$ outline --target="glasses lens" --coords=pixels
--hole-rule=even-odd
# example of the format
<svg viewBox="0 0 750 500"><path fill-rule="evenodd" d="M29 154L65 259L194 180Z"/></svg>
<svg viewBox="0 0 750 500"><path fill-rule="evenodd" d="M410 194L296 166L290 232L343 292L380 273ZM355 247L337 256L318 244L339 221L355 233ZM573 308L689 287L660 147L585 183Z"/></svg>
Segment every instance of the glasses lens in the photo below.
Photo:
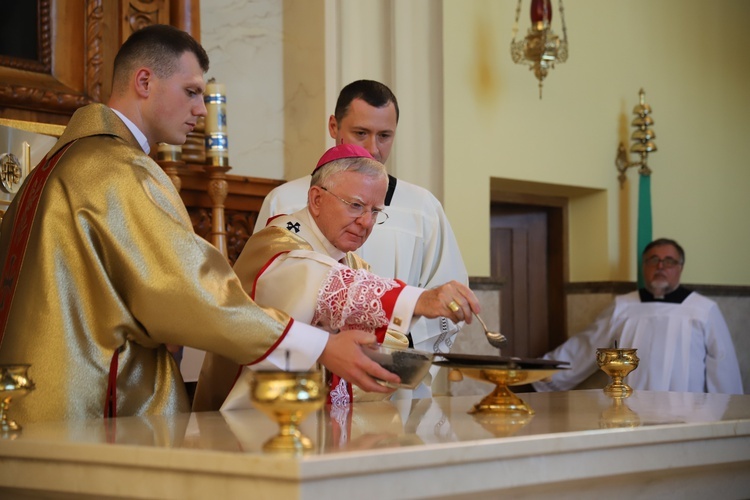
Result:
<svg viewBox="0 0 750 500"><path fill-rule="evenodd" d="M645 264L652 267L656 267L660 262L664 268L672 268L677 266L681 264L679 261L670 257L665 257L663 260L656 256L652 256L645 260Z"/></svg>
<svg viewBox="0 0 750 500"><path fill-rule="evenodd" d="M348 206L348 212L350 216L354 218L358 218L364 216L365 210L363 206L356 203L352 203L342 199Z"/></svg>
<svg viewBox="0 0 750 500"><path fill-rule="evenodd" d="M350 216L354 218L358 218L363 217L366 213L366 207L359 203L355 202L350 202L331 192L326 188L321 186L321 189L335 197L347 207L347 211ZM377 210L370 211L372 221L376 224L381 224L387 220L388 216L385 212Z"/></svg>
<svg viewBox="0 0 750 500"><path fill-rule="evenodd" d="M373 217L375 221L376 224L383 224L388 218L388 214L382 211L374 211L373 213Z"/></svg>

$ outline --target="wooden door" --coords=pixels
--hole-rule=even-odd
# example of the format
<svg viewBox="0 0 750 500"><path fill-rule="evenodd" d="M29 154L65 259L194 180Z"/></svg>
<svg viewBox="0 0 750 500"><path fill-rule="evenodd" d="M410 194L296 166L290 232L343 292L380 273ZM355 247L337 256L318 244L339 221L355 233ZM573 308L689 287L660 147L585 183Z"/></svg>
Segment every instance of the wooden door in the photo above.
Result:
<svg viewBox="0 0 750 500"><path fill-rule="evenodd" d="M508 348L503 350L503 354L524 357L539 357L560 343L566 337L565 324L563 284L564 278L563 211L558 207L499 203L492 206L491 221L491 274L503 282L500 302L501 330L509 339Z"/></svg>

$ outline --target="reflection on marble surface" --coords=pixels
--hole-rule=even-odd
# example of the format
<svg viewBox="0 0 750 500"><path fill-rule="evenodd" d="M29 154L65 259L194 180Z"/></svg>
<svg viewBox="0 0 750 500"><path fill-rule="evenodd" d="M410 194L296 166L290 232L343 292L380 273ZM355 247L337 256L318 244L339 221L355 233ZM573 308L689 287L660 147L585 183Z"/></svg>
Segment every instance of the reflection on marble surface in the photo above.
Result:
<svg viewBox="0 0 750 500"><path fill-rule="evenodd" d="M601 412L600 417L600 428L637 427L641 425L641 421L637 412L633 411L625 402L629 395L609 395L612 400L612 406Z"/></svg>
<svg viewBox="0 0 750 500"><path fill-rule="evenodd" d="M321 409L303 422L302 431L310 437L314 448L308 454L264 453L262 444L277 433L277 425L256 409L186 414L163 417L128 417L71 422L30 422L15 440L0 440L0 497L113 498L124 494L133 498L199 498L256 496L266 498L323 498L348 500L355 483L358 498L550 498L600 499L617 490L619 496L630 498L659 498L670 495L682 498L747 498L750 484L750 395L687 394L639 391L617 403L599 390L524 394L536 411L535 416L473 415L466 413L482 396L442 397L410 401L362 403L339 413Z"/></svg>
<svg viewBox="0 0 750 500"><path fill-rule="evenodd" d="M524 396L537 411L534 417L514 420L477 418L467 413L477 401L477 397L445 397L408 401L363 403L343 411L325 408L312 415L301 425L301 429L313 441L313 455L451 443L464 443L469 441L587 431L605 432L607 428L682 424L701 422L716 422L733 419L750 419L750 396L637 391L625 401L614 402L600 390L553 393L528 393ZM151 447L182 448L244 453L263 453L261 444L277 432L277 426L257 410L237 410L233 411L185 414L163 417L125 417L112 420L98 420L28 423L19 441L38 441L50 444L71 443L101 443L133 445Z"/></svg>
<svg viewBox="0 0 750 500"><path fill-rule="evenodd" d="M8 417L8 412L12 401L22 398L35 389L35 385L28 375L29 364L4 364L0 366L0 432L3 436L8 435L12 435L21 431L23 427Z"/></svg>

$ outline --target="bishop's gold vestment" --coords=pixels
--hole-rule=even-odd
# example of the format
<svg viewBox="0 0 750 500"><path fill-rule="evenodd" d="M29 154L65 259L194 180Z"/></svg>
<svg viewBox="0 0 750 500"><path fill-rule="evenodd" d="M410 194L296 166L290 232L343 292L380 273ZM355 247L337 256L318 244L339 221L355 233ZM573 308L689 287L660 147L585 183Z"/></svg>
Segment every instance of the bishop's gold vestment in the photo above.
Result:
<svg viewBox="0 0 750 500"><path fill-rule="evenodd" d="M258 304L274 307L288 312L296 321L314 325L333 333L354 328L373 332L381 343L394 347L408 347L406 334L413 321L413 308L421 291L396 280L379 277L369 272L369 266L354 253L341 251L327 240L306 208L290 215L277 217L266 228L250 237L234 267L246 290ZM249 407L249 400L246 396L252 373L244 368L238 378L238 366L209 353L204 360L193 407L196 411L233 409ZM329 397L331 404L342 406L354 401L381 400L389 395L378 393L367 393L332 375L332 385Z"/></svg>
<svg viewBox="0 0 750 500"><path fill-rule="evenodd" d="M285 313L259 307L251 301L223 255L194 233L186 208L167 175L144 152L125 124L107 106L95 104L79 109L48 157L72 142L52 172L40 197L12 301L0 349L0 363L30 363L29 375L36 384L36 390L12 404L13 417L22 422L102 417L111 359L117 354L116 407L118 416L173 413L190 409L177 365L164 344L186 345L220 354L242 364L255 362L268 354L290 328L291 321ZM0 265L5 262L17 212L18 194L5 215L0 236Z"/></svg>

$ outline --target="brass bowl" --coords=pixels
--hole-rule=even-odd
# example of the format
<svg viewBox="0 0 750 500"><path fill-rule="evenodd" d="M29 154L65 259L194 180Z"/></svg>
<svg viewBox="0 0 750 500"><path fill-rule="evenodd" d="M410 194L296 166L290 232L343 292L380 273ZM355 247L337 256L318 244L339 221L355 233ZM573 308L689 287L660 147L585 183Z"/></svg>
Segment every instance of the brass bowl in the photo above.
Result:
<svg viewBox="0 0 750 500"><path fill-rule="evenodd" d="M427 374L432 364L434 354L409 348L390 347L380 344L363 346L363 352L371 359L387 370L398 375L401 381L398 385L380 380L376 381L382 385L391 388L415 389Z"/></svg>
<svg viewBox="0 0 750 500"><path fill-rule="evenodd" d="M8 419L8 411L10 404L13 399L19 399L25 396L35 388L33 381L28 377L28 372L29 364L8 364L4 365L0 365L0 432L7 433L20 431L23 428L13 420Z"/></svg>
<svg viewBox="0 0 750 500"><path fill-rule="evenodd" d="M624 383L624 379L627 375L638 367L639 359L636 354L637 349L609 348L598 348L596 352L598 365L613 381L602 390L609 396L629 396L634 391L630 386Z"/></svg>
<svg viewBox="0 0 750 500"><path fill-rule="evenodd" d="M279 425L279 433L263 444L264 451L303 452L312 449L313 445L310 439L302 434L298 425L310 414L323 406L327 398L328 390L321 372L316 370L303 372L263 371L254 372L250 392L250 398L254 406L267 415Z"/></svg>

